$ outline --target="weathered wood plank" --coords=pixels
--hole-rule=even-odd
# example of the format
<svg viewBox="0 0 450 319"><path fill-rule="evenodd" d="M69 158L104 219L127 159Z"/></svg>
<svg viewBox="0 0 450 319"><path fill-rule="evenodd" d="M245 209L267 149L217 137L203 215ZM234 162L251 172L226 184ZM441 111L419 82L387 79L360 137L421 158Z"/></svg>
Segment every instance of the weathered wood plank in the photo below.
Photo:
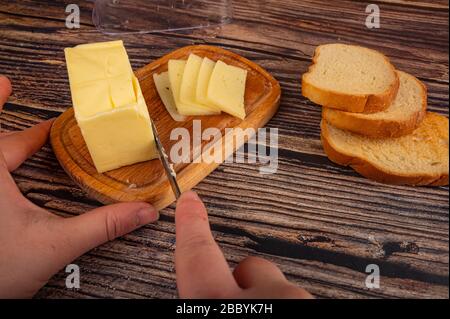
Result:
<svg viewBox="0 0 450 319"><path fill-rule="evenodd" d="M224 164L196 188L208 206L215 235L232 267L247 255L260 255L277 263L291 280L303 286L320 298L376 297L448 297L448 188L415 188L379 185L361 178L351 170L333 165L324 157L319 138L320 109L300 96L299 76L307 69L315 46L322 43L339 41L357 43L378 49L390 56L398 68L406 70L421 78L429 88L430 109L448 116L448 1L375 1L382 9L382 29L369 31L365 27L365 2L335 1L332 6L326 1L283 1L283 7L276 0L252 1L235 1L235 22L220 29L181 34L133 35L124 37L134 67L138 68L176 48L195 43L206 43L230 49L260 64L274 74L284 88L280 111L268 126L280 129L280 161L278 174L264 177L258 175L258 166L247 164ZM0 119L4 130L18 130L59 114L71 105L63 53L63 48L81 43L113 39L96 32L90 20L91 3L86 2L82 9L82 26L80 30L66 30L64 25L66 1L23 1L19 3L0 0L0 72L12 77L15 92ZM172 207L162 212L162 221L107 244L80 258L77 262L82 267L83 287L79 292L64 289L64 272L60 272L37 296L43 298L71 297L176 298L173 262L174 234ZM14 176L20 188L30 200L58 214L69 217L99 206L87 198L61 170L49 146L47 146L15 172ZM364 268L368 263L378 263L382 269L382 289L373 291L366 290ZM232 189L239 190L239 195L229 195Z"/></svg>
<svg viewBox="0 0 450 319"><path fill-rule="evenodd" d="M371 205L351 206L353 195L347 198L349 209L334 210L335 202L325 203L336 196L333 192L313 194L317 190L297 186L297 179L307 178L312 173L294 175L294 188L285 192L286 185L277 185L277 180L282 181L284 176L276 176L268 182L275 186L261 193L261 185L251 185L260 179L253 166L238 167L234 164L220 169L199 186L198 190L210 209L214 229L218 230L218 238L225 237L221 245L237 245L229 252L230 260L236 260L235 250L248 244L252 249L247 254L277 255L270 247L286 247L287 253L272 258L289 274L290 268L284 266L287 260L296 260L292 256L302 253L301 260L310 260L309 254L314 253L320 256L311 266L311 272L317 267L316 262L323 263L330 267L342 267L347 271L349 260L367 262L372 259L384 263L382 256L384 240L399 242L416 239L420 252L401 253L399 258L395 253L388 260L394 264L404 264L393 269L400 272L422 269L418 272L412 271L412 277L430 278L439 290L446 289L442 285L448 272L446 262L448 247L445 240L448 224L446 215L438 208L426 215L423 201L416 196L431 196L428 191L419 194L408 188L394 187L390 190L380 186L387 198L371 190L374 185L369 185L361 178L364 194L368 202L391 204L393 190L400 190L403 196L395 211L402 211L402 206L417 208L397 216L387 207L379 205L385 212L378 210L371 212L364 207ZM37 204L64 215L79 214L98 205L83 199L83 194L70 181L66 180L61 170L50 176L47 171L36 173L41 156L46 160L52 157L51 150L46 148L41 152L49 154L36 156L15 173L15 177L22 191ZM140 255L144 251L157 248L158 254L163 250L164 265L167 265L167 258L172 258L171 251L174 242L173 223L162 226L171 236L149 234L144 236L133 234L134 240L142 245L118 249L123 255L133 251L132 256ZM429 201L446 206L446 189L442 189ZM228 197L230 187L247 190L245 199ZM301 283L305 280L304 276L291 275L292 280ZM165 218L171 221L173 209L163 213ZM321 288L313 281L310 288L316 292ZM243 169L251 176L243 181L241 173ZM361 277L363 269L349 269ZM358 295L363 298L367 294L360 286ZM143 262L154 265L156 256ZM346 191L354 192L354 184L350 183ZM298 204L294 196L301 192L301 199ZM325 202L318 204L315 199L325 197ZM155 284L146 296L153 296ZM119 289L113 295L124 297ZM411 223L402 223L407 216ZM104 296L111 296L111 292L104 291ZM167 275L173 275L170 269L166 271ZM128 259L117 256L118 261ZM123 267L117 263L110 267ZM282 163L291 159L281 158ZM383 214L386 221L387 225L383 225ZM319 235L323 239L314 242ZM278 198L287 198L285 203ZM375 242L381 240L381 247ZM155 228L160 231L161 224ZM312 247L320 250L308 250ZM270 239L264 234L271 234ZM289 168L287 173L293 175ZM374 239L368 237L373 233ZM362 198L361 193L356 198ZM306 266L301 266L302 272ZM345 294L335 296L349 296Z"/></svg>

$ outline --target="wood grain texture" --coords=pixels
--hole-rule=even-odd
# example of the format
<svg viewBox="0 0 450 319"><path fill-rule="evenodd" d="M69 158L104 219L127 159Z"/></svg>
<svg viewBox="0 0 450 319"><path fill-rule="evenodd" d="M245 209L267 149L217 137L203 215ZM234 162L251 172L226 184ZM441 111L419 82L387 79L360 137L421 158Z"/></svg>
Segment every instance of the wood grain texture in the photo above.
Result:
<svg viewBox="0 0 450 319"><path fill-rule="evenodd" d="M425 83L429 90L429 110L448 116L448 1L397 0L372 1L380 6L382 28L369 31L365 26L367 2L358 1L328 1L310 0L262 1L234 0L235 22L220 29L181 34L132 35L123 37L133 65L137 69L178 48L194 44L216 45L232 51L257 63L269 71L280 82L283 92L279 112L267 125L280 131L279 170L276 175L260 176L257 164L223 164L195 188L208 206L214 235L232 267L248 255L262 256L278 264L290 280L304 287L320 298L448 298L449 204L449 188L417 188L381 185L362 178L350 169L338 167L327 160L320 143L320 109L300 96L300 76L308 69L316 45L334 42L358 44L379 50L387 55L398 69L409 72ZM80 43L118 39L97 33L90 20L90 3L85 1L81 7L81 29L66 30L64 8L70 1L0 1L0 71L13 80L14 92L1 117L3 130L19 130L61 113L71 106L63 49ZM98 248L77 260L82 272L82 287L79 291L65 290L65 272L57 274L39 294L37 298L100 298L104 297L171 298L177 297L173 262L174 236L174 211L172 206L161 212L161 221ZM63 216L73 216L99 206L82 192L61 169L51 149L47 145L13 174L23 193L33 202ZM365 286L365 267L371 263L379 264L382 270L381 289L369 291Z"/></svg>
<svg viewBox="0 0 450 319"><path fill-rule="evenodd" d="M190 152L188 159L189 163L175 163L174 168L180 188L182 192L192 189L231 155L226 153L234 152L241 148L252 136L236 140L233 134L227 133L226 129L257 130L262 127L274 116L280 103L281 91L279 83L269 74L256 64L227 50L210 46L200 45L181 48L141 68L135 72L140 84L151 117L154 122L165 150L169 152L179 140L171 140L171 134L177 128L185 128L189 134ZM119 202L142 201L150 202L160 211L175 201L175 196L160 161L154 160L125 167L101 174L97 172L80 130L76 122L72 107L60 116L53 125L50 137L51 143L56 156L64 169L88 195L104 204L110 204ZM189 117L183 122L175 122L167 111L160 99L152 75L167 72L169 60L187 60L190 54L209 58L214 61L221 61L247 71L245 101L246 119L242 120L224 113L216 116L198 117ZM202 159L210 155L214 147L219 147L222 155L220 161L207 162ZM212 128L220 130L220 138L212 137L208 140L202 138L205 131ZM194 134L200 134L200 145L196 145ZM197 132L194 133L194 121L197 121ZM218 154L213 155L218 159Z"/></svg>

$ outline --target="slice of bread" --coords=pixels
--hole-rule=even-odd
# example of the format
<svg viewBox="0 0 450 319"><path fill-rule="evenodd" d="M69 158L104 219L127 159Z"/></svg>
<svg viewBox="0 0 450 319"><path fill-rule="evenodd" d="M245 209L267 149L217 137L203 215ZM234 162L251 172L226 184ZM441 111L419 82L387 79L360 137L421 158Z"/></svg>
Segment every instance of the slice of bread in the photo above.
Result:
<svg viewBox="0 0 450 319"><path fill-rule="evenodd" d="M338 128L371 137L379 138L396 137L404 136L412 133L422 122L427 112L427 87L415 77L404 72L398 71L400 82L400 88L396 98L389 108L382 112L370 114L354 113L346 112L328 108L324 108L322 115L327 122Z"/></svg>
<svg viewBox="0 0 450 319"><path fill-rule="evenodd" d="M375 139L341 130L323 121L321 125L323 147L330 160L338 164L351 167L364 176L373 180L390 184L405 185L419 185L444 186L449 184L449 121L446 117L433 113L427 113L423 123L410 135L397 138Z"/></svg>
<svg viewBox="0 0 450 319"><path fill-rule="evenodd" d="M302 76L302 94L313 102L326 107L357 113L374 113L382 111L389 107L397 94L399 87L399 79L397 73L387 57L377 51L357 46L337 44L320 45L316 50L310 70Z"/></svg>

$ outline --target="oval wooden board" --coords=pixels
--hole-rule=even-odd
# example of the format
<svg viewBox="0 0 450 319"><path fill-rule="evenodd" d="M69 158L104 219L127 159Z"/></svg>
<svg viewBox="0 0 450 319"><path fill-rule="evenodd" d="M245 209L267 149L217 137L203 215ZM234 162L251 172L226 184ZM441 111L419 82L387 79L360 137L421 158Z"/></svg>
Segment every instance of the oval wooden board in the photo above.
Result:
<svg viewBox="0 0 450 319"><path fill-rule="evenodd" d="M169 54L135 72L141 86L151 117L154 121L159 133L161 141L168 152L177 141L170 141L171 130L181 126L189 130L192 142L193 120L201 120L202 131L208 128L219 128L222 134L222 148L225 149L225 128L252 128L257 129L264 126L275 114L280 102L281 91L279 83L266 71L254 63L236 54L220 48L202 45L185 47ZM167 112L158 95L153 80L153 74L167 71L167 64L170 59L187 59L191 53L217 61L219 59L225 62L248 70L245 100L247 116L243 121L226 114L204 117L190 117L184 122L175 122ZM74 112L72 108L60 116L54 123L51 132L51 144L58 160L69 176L91 197L105 204L129 201L146 201L151 203L158 209L162 209L170 205L175 199L160 161L156 160L136 164L101 174L96 171L80 130L74 117ZM217 167L220 163L194 163L193 151L191 146L191 164L176 164L175 169L182 192L193 188ZM202 149L211 141L202 141ZM242 145L235 145L234 152Z"/></svg>

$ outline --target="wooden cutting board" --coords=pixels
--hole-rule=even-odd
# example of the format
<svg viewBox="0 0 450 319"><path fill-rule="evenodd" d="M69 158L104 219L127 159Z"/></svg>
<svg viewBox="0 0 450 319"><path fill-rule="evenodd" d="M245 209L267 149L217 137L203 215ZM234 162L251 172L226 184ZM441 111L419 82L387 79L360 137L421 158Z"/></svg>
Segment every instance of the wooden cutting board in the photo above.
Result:
<svg viewBox="0 0 450 319"><path fill-rule="evenodd" d="M202 131L208 128L218 128L222 133L223 143L226 128L252 128L257 129L264 126L275 114L280 102L281 91L279 83L266 71L254 63L236 54L220 48L200 45L186 47L173 52L150 64L136 71L151 117L154 121L159 133L161 141L168 152L177 141L170 141L170 132L177 127L185 128L190 132L192 140L193 120L201 120ZM226 114L203 117L190 117L184 122L175 122L167 112L158 95L153 80L153 74L167 71L169 59L186 59L192 53L215 60L221 60L228 64L234 65L248 70L245 100L247 116L244 121ZM175 198L160 161L156 160L136 164L101 174L96 171L89 153L74 116L74 112L72 108L63 113L54 123L51 132L51 144L58 160L69 176L91 197L105 204L130 201L146 201L151 203L159 210L169 206ZM176 164L177 179L183 192L194 187L215 169L220 163L194 163L194 153L191 148L191 164ZM206 145L211 141L202 141L202 148ZM237 150L241 145L235 145L233 152ZM196 151L196 158L202 154ZM225 142L221 148L225 149Z"/></svg>

